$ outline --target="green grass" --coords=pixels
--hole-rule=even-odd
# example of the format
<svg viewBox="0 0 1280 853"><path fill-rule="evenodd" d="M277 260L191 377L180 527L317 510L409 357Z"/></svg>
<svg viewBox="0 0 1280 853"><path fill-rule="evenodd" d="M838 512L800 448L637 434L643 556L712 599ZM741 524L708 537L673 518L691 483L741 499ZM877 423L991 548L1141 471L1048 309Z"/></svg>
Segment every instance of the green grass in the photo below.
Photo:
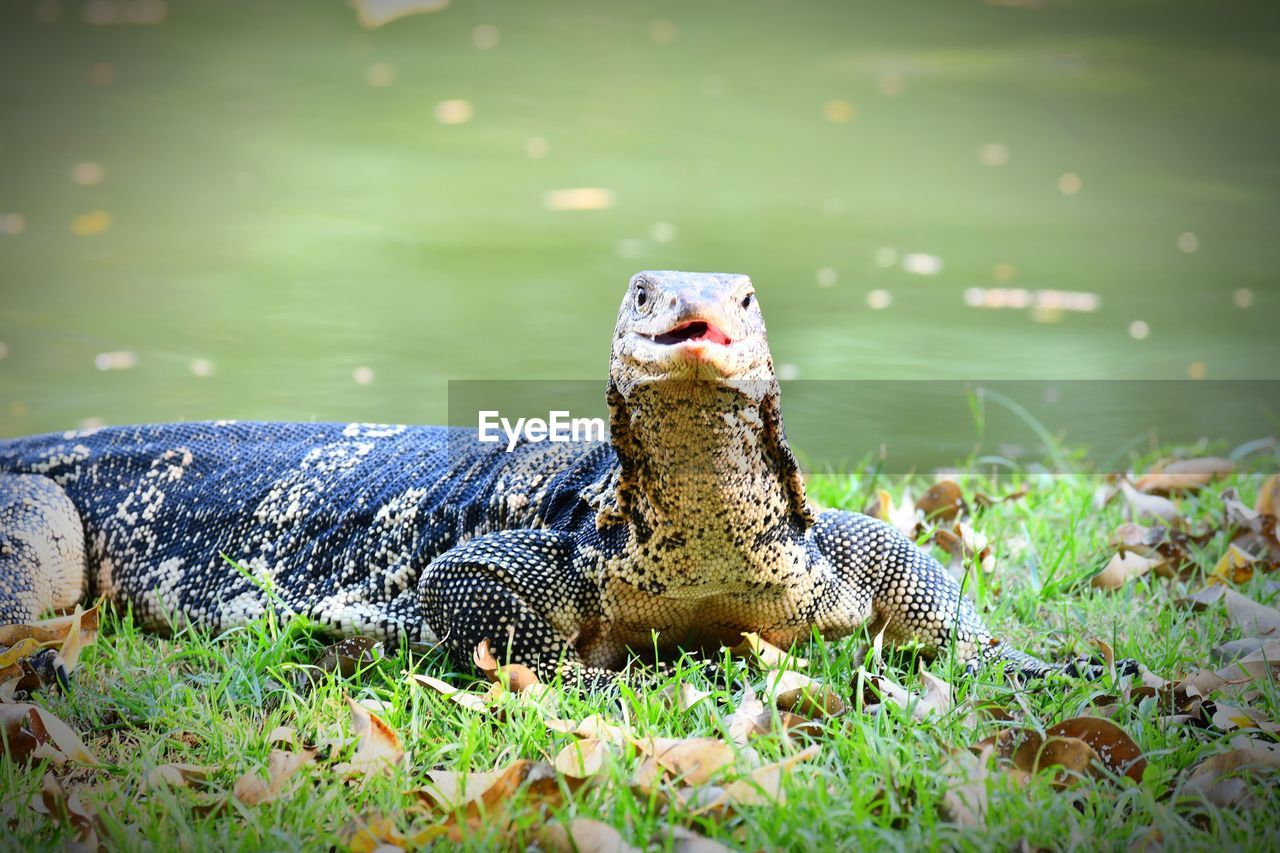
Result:
<svg viewBox="0 0 1280 853"><path fill-rule="evenodd" d="M169 639L146 635L125 615L115 614L81 663L70 691L41 700L77 730L110 770L75 770L69 783L86 784L104 819L111 847L208 850L315 848L338 844L343 827L360 815L385 812L411 831L439 821L415 809L410 791L426 784L428 769L489 771L519 758L546 759L556 754L569 737L549 732L538 709L512 702L500 717L465 710L436 693L408 684L401 671L413 667L463 685L470 683L437 652L419 658L402 649L345 682L328 675L307 695L282 686L326 644L306 624L266 621L216 638L186 630ZM490 819L465 842L482 850L516 838L521 848L547 819L590 816L615 826L639 847L656 837L671 849L670 827L678 823L738 849L861 847L1009 850L1024 839L1034 848L1121 849L1157 829L1171 849L1274 849L1280 794L1273 779L1251 782L1257 809L1216 808L1178 798L1180 780L1197 761L1224 749L1232 734L1165 720L1152 704L1121 705L1111 717L1134 738L1151 763L1141 784L1122 779L1088 779L1060 792L1046 773L1023 785L993 782L987 827L967 830L944 820L938 808L946 787L940 768L950 748L967 746L1002 727L999 723L966 724L958 713L917 722L891 708L873 716L859 707L851 683L867 638L856 636L799 650L811 659L810 670L843 697L849 711L826 721L819 757L789 773L785 807L749 807L730 820L700 818L630 794L625 785L637 761L633 753L608 763L601 782L574 795L549 817L517 800L512 828ZM1031 490L1025 499L987 509L974 524L996 544L1001 591L979 590L978 604L997 633L1021 648L1052 658L1090 653L1093 636L1169 678L1211 665L1210 647L1238 636L1222 611L1190 612L1173 607L1173 598L1202 584L1201 576L1175 583L1149 576L1111 593L1090 590L1086 579L1107 559L1106 537L1123 518L1118 503L1096 512L1091 505L1099 477L1005 475L996 481L981 474L962 478L966 490L999 494L1021 485ZM202 816L199 807L227 796L239 775L266 762L268 731L287 724L312 743L348 735L346 695L388 703L386 718L411 752L410 769L349 786L324 761L307 766L281 801ZM593 712L628 721L641 735L725 737L725 720L740 699L740 690L706 682L695 669L680 676L713 691L712 699L683 712L671 710L651 690L617 699L564 692L554 714L575 720ZM957 685L960 699L991 700L1036 729L1091 711L1094 700L1114 692L1113 684L1052 681L1017 690L991 672L967 681L956 664L942 659L931 668ZM62 843L59 830L25 804L40 788L43 767L17 767L0 757L0 795L10 827L0 845L6 849L54 849ZM215 766L205 790L167 789L144 794L139 786L150 768L170 761ZM816 477L812 495L826 504L860 509L883 480L868 476ZM1181 502L1188 517L1205 522L1219 518L1218 486ZM912 687L919 687L910 656L895 653L887 658L888 675ZM796 748L774 733L752 742L763 761L775 760ZM1264 603L1276 603L1275 583L1261 574L1239 590ZM1237 473L1223 482L1252 502L1261 477ZM1250 704L1279 719L1280 701L1271 683ZM1209 571L1225 546L1220 540L1207 546L1197 562ZM905 485L918 495L925 481L889 483L898 498Z"/></svg>

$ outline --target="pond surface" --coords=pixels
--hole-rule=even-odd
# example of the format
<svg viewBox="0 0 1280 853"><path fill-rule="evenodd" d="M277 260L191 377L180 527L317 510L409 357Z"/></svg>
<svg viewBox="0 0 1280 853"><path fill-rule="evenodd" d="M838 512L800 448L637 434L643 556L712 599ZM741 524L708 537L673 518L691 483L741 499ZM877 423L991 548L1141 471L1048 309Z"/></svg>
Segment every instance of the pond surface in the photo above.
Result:
<svg viewBox="0 0 1280 853"><path fill-rule="evenodd" d="M1263 4L1056 3L1038 9L949 2L892 5L724 1L664 5L661 15L623 2L463 3L366 31L346 2L41 3L4 3L0 20L0 436L69 428L79 424L215 418L436 422L446 419L448 379L601 379L617 304L631 272L646 268L734 270L753 275L769 322L776 361L789 379L944 379L1279 378L1280 62L1276 6ZM86 23L105 9L161 22Z"/></svg>

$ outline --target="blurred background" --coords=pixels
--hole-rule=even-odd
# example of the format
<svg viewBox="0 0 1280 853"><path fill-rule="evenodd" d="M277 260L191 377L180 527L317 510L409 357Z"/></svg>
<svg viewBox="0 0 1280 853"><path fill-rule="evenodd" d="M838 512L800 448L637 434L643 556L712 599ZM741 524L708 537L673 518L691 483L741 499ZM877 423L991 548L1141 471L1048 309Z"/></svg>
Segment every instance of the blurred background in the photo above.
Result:
<svg viewBox="0 0 1280 853"><path fill-rule="evenodd" d="M0 435L139 421L218 418L434 422L446 418L448 379L602 379L611 330L628 276L645 267L737 271L756 279L778 367L786 379L1279 379L1280 5L1262 2L948 0L887 4L769 0L488 2L148 0L7 0L0 20Z"/></svg>

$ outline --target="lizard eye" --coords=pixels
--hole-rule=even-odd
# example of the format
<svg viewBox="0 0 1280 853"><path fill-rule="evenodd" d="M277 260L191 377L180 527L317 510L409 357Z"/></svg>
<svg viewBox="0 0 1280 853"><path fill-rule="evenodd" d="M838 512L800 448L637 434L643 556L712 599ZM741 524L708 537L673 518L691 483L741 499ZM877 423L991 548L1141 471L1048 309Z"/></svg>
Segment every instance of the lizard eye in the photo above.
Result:
<svg viewBox="0 0 1280 853"><path fill-rule="evenodd" d="M753 294L749 293L744 296L741 302L742 309L748 309L751 305L753 301Z"/></svg>
<svg viewBox="0 0 1280 853"><path fill-rule="evenodd" d="M636 309L640 312L646 311L648 306L649 298L646 288L642 285L637 285L634 298Z"/></svg>

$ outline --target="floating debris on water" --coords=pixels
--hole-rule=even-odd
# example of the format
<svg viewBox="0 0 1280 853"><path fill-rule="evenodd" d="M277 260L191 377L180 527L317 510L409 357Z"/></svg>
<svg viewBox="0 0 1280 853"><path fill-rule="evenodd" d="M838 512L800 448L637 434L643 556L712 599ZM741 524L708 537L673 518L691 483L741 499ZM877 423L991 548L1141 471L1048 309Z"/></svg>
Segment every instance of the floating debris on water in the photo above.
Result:
<svg viewBox="0 0 1280 853"><path fill-rule="evenodd" d="M833 99L827 101L823 106L822 111L824 118L829 122L835 124L843 124L849 122L855 116L855 109L849 102L841 99Z"/></svg>
<svg viewBox="0 0 1280 853"><path fill-rule="evenodd" d="M909 273L925 276L936 275L942 271L943 267L942 259L933 255L922 253L909 253L902 257L902 269Z"/></svg>
<svg viewBox="0 0 1280 853"><path fill-rule="evenodd" d="M73 217L70 228L74 235L83 237L97 235L109 229L112 223L112 215L106 211L97 210Z"/></svg>
<svg viewBox="0 0 1280 853"><path fill-rule="evenodd" d="M1097 293L1046 289L1033 291L1023 288L993 288L971 287L964 292L964 303L969 307L985 309L1038 309L1042 311L1065 311L1085 313L1096 312L1101 306L1101 299Z"/></svg>
<svg viewBox="0 0 1280 853"><path fill-rule="evenodd" d="M467 123L472 119L474 111L470 102L464 99L449 99L438 103L434 109L434 116L439 123L447 125L458 125Z"/></svg>
<svg viewBox="0 0 1280 853"><path fill-rule="evenodd" d="M498 30L495 26L487 24L482 24L476 26L472 31L471 36L471 40L474 47L480 50L490 50L496 47L499 41L499 34Z"/></svg>
<svg viewBox="0 0 1280 853"><path fill-rule="evenodd" d="M389 86L395 81L395 73L393 68L389 63L379 62L371 65L366 69L365 76L366 81L371 87L380 88Z"/></svg>
<svg viewBox="0 0 1280 853"><path fill-rule="evenodd" d="M88 82L92 85L98 87L104 87L111 84L114 80L115 76L115 70L114 65L108 62L99 62L91 66L87 73Z"/></svg>
<svg viewBox="0 0 1280 853"><path fill-rule="evenodd" d="M94 365L99 371L123 370L132 369L138 365L139 361L138 353L131 351L112 351L100 353L95 357Z"/></svg>
<svg viewBox="0 0 1280 853"><path fill-rule="evenodd" d="M655 44L664 45L672 43L678 35L678 29L674 23L669 20L660 19L652 22L649 28L649 34L650 38Z"/></svg>
<svg viewBox="0 0 1280 853"><path fill-rule="evenodd" d="M375 380L375 372L372 368L365 366L355 367L353 374L353 379L357 385L369 385Z"/></svg>
<svg viewBox="0 0 1280 853"><path fill-rule="evenodd" d="M192 374L197 377L205 378L213 375L216 369L213 362L204 358L195 358L189 364L189 368Z"/></svg>
<svg viewBox="0 0 1280 853"><path fill-rule="evenodd" d="M554 211L589 210L597 210L613 208L615 201L614 193L609 189L593 187L583 187L552 190L544 194L543 204L546 209Z"/></svg>
<svg viewBox="0 0 1280 853"><path fill-rule="evenodd" d="M1248 288L1239 288L1233 292L1233 303L1240 308L1248 308L1252 306L1254 301L1254 295L1252 290Z"/></svg>
<svg viewBox="0 0 1280 853"><path fill-rule="evenodd" d="M417 14L440 11L449 5L449 0L352 0L352 4L355 8L360 25L367 29L376 29L402 17Z"/></svg>
<svg viewBox="0 0 1280 853"><path fill-rule="evenodd" d="M978 149L978 159L983 165L996 167L1005 165L1010 160L1010 151L1007 145L1000 143L985 143Z"/></svg>
<svg viewBox="0 0 1280 853"><path fill-rule="evenodd" d="M101 164L94 162L81 162L74 165L70 172L70 180L74 183L81 186L95 186L102 183L105 178L105 169Z"/></svg>
<svg viewBox="0 0 1280 853"><path fill-rule="evenodd" d="M882 289L876 289L867 293L866 300L867 306L873 310L882 310L888 308L892 302L892 298L889 291Z"/></svg>
<svg viewBox="0 0 1280 853"><path fill-rule="evenodd" d="M1135 320L1128 325L1128 335L1135 340L1143 340L1147 338L1150 332L1148 324L1144 321L1140 320Z"/></svg>
<svg viewBox="0 0 1280 853"><path fill-rule="evenodd" d="M657 243L669 243L675 239L677 232L676 228L673 224L666 222L655 222L650 229L650 238Z"/></svg>

